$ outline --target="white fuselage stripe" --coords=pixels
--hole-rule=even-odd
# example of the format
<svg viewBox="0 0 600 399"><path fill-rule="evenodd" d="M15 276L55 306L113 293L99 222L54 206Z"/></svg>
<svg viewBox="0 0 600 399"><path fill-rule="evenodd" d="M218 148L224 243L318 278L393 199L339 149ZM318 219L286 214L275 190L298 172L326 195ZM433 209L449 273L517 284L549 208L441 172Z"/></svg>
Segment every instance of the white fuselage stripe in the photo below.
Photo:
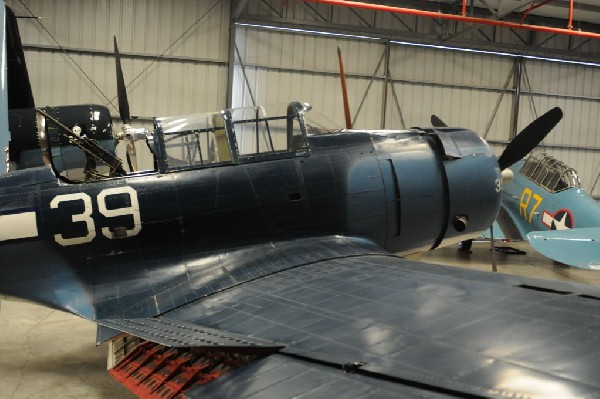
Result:
<svg viewBox="0 0 600 399"><path fill-rule="evenodd" d="M0 241L35 237L39 236L37 223L36 212L25 212L21 213L0 215Z"/></svg>

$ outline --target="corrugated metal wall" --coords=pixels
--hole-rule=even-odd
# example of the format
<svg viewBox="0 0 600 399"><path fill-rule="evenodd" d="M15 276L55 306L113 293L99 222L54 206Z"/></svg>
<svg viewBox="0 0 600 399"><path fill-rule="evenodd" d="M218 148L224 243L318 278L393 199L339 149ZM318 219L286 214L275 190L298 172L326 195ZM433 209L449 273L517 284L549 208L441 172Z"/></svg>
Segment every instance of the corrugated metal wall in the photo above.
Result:
<svg viewBox="0 0 600 399"><path fill-rule="evenodd" d="M384 55L386 44L379 41L318 36L244 27L237 30L236 43L239 48L242 62L236 64L235 87L239 87L243 81L242 65L244 66L250 89L258 103L284 102L292 98L310 102L315 109L326 114L339 125L343 125L343 111L336 47L341 47L347 78L351 112L355 116L370 83L372 83L356 121L355 128L381 128L385 61L377 68ZM497 116L492 124L488 139L504 139L508 137L512 86L505 90L504 85L513 67L512 58L469 53L452 52L411 46L392 44L390 50L390 82L387 95L386 127L399 129L414 126L429 126L431 114L435 113L451 125L466 126L483 133L501 93L509 93L502 102ZM252 105L246 85L234 98L234 106Z"/></svg>
<svg viewBox="0 0 600 399"><path fill-rule="evenodd" d="M343 124L342 102L336 49L339 44L342 51L348 79L349 93L355 112L368 84L369 78L375 71L383 46L363 41L348 40L341 38L331 38L237 27L236 41L251 91L258 103L284 103L294 99L311 103L315 110L327 115L337 124ZM356 126L375 128L379 127L382 83L380 79L374 82L362 112L358 117ZM243 85L243 90L235 93L233 99L233 106L252 105L247 85ZM239 60L237 60L234 87L240 87L244 82Z"/></svg>
<svg viewBox="0 0 600 399"><path fill-rule="evenodd" d="M230 0L197 1L121 0L26 0L26 4L35 15L50 18L40 20L60 44L69 50L73 63L34 19L20 19L19 23L37 105L94 103L109 104L103 95L114 101L116 90L112 35L117 35L121 52L126 84L137 78L128 88L132 114L145 118L160 115L186 114L221 109L227 105L230 9ZM241 58L235 60L233 87L233 105L252 105L241 67L243 63L250 88L258 103L285 103L297 99L309 102L341 127L343 120L336 47L341 46L347 74L351 109L354 117L362 101L355 126L361 128L378 128L382 126L382 108L384 93L384 41L293 33L237 26L235 39ZM499 98L505 93L486 138L505 141L509 138L513 82L503 89L514 63L512 58L392 44L390 48L390 84L387 91L385 126L391 128L429 125L430 114L435 113L450 124L464 126L484 134ZM588 147L600 147L596 132L600 113L599 68L526 60L525 69L531 88L523 82L519 128L525 127L534 117L557 105L565 110L565 118L546 143L566 146L562 149L550 148L549 152L577 169L589 190L600 166L600 153ZM291 20L314 30L329 22L354 27L358 33L371 28L412 30L414 34L450 34L461 28L450 24L441 27L431 20L316 5L270 0L250 0L241 14ZM498 30L504 44L522 44L521 39L513 33ZM480 38L491 34L487 26L464 33L463 38ZM17 15L29 15L19 0L7 0ZM547 47L565 48L563 37L544 42ZM583 46L593 48L598 45L593 41ZM153 60L166 50L164 59ZM91 78L91 84L79 67Z"/></svg>
<svg viewBox="0 0 600 399"><path fill-rule="evenodd" d="M67 49L72 60L63 52L56 49L58 45L34 19L18 19L36 103L40 106L89 103L109 104L105 96L115 104L116 90L115 65L113 54L113 35L116 35L122 55L122 62L132 115L147 118L159 115L184 114L220 109L226 106L227 94L230 2L226 0L201 1L181 0L170 2L155 0L59 0L53 1L29 0L24 3L36 16L49 17L40 21L58 43ZM20 16L30 15L19 0L8 0L7 4ZM113 115L117 115L117 110L109 106ZM164 52L165 58L155 61Z"/></svg>
<svg viewBox="0 0 600 399"><path fill-rule="evenodd" d="M599 171L600 165L600 137L597 130L600 125L600 68L540 61L528 60L525 64L526 75L531 87L525 87L521 101L520 126L525 126L534 116L536 110L538 115L555 106L562 107L564 114L564 118L557 127L543 143L565 148L546 148L545 151L561 160L578 171L583 183L583 187L590 190ZM597 187L592 194L600 195L600 187Z"/></svg>
<svg viewBox="0 0 600 399"><path fill-rule="evenodd" d="M356 128L381 128L384 80L384 62L376 69L385 51L385 43L379 41L320 36L246 27L237 28L236 42L241 56L241 62L236 58L235 88L234 106L252 105L241 67L243 63L250 88L257 103L277 103L297 99L311 103L315 109L327 115L339 126L344 125L336 47L341 46L347 78L351 112L354 117L373 77L375 75L355 124ZM510 78L516 58L488 54L450 51L396 44L392 44L390 51L390 74L392 84L387 87L386 128L397 128L430 125L430 114L435 113L450 125L469 127L484 136L489 125L488 140L506 141L510 138L514 79ZM584 187L590 190L600 167L600 139L596 134L600 116L600 68L526 59L521 87L522 93L518 129L522 129L537 117L555 106L561 106L566 116L544 143L568 148L544 148L548 152L579 171ZM494 145L499 154L504 146ZM495 108L502 95L497 114ZM593 193L600 194L600 186Z"/></svg>

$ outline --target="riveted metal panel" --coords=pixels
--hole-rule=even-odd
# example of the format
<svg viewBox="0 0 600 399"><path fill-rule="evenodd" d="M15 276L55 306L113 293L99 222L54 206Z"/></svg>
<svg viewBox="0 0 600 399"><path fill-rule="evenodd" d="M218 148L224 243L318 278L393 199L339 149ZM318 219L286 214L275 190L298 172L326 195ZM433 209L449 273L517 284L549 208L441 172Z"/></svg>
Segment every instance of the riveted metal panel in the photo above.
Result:
<svg viewBox="0 0 600 399"><path fill-rule="evenodd" d="M362 371L401 378L456 390L456 396L471 394L486 397L551 396L556 392L565 397L592 397L600 388L593 371L598 365L598 349L589 343L598 337L597 329L599 302L589 298L600 290L590 286L552 282L527 278L438 266L379 256L362 256L351 258L329 260L273 274L225 291L168 313L166 317L205 327L216 328L288 344L280 353L323 361L330 365L359 364L357 375ZM267 376L262 383L267 385L274 379ZM524 378L533 383L522 384Z"/></svg>

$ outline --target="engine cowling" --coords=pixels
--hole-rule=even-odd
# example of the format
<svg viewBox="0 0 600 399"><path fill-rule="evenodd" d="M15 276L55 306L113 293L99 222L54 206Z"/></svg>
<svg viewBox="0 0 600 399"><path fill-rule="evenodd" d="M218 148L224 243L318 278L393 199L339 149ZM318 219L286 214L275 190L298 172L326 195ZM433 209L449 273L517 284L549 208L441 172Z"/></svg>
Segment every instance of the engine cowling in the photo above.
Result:
<svg viewBox="0 0 600 399"><path fill-rule="evenodd" d="M436 129L373 133L372 139L380 159L380 164L386 189L386 199L389 218L386 248L394 252L409 253L431 249L475 237L492 224L500 208L502 182L497 160L489 145L472 130L446 128Z"/></svg>

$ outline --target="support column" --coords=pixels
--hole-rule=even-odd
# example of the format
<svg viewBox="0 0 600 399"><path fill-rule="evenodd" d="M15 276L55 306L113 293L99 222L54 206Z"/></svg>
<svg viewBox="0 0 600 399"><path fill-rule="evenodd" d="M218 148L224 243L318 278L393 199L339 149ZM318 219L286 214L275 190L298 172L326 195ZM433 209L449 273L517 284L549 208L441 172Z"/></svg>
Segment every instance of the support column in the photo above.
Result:
<svg viewBox="0 0 600 399"><path fill-rule="evenodd" d="M390 43L388 39L385 43L384 72L384 82L382 102L381 117L381 129L386 129L386 115L388 91L389 79L390 75L389 71L390 51Z"/></svg>
<svg viewBox="0 0 600 399"><path fill-rule="evenodd" d="M513 94L513 102L511 114L511 127L510 138L511 140L517 135L518 131L518 123L520 103L521 89L521 84L524 60L521 56L515 59L514 65Z"/></svg>
<svg viewBox="0 0 600 399"><path fill-rule="evenodd" d="M226 108L232 108L233 100L233 87L234 71L236 52L236 27L235 23L238 18L247 4L248 0L231 0L230 9L229 36L228 74L227 89L227 101Z"/></svg>

